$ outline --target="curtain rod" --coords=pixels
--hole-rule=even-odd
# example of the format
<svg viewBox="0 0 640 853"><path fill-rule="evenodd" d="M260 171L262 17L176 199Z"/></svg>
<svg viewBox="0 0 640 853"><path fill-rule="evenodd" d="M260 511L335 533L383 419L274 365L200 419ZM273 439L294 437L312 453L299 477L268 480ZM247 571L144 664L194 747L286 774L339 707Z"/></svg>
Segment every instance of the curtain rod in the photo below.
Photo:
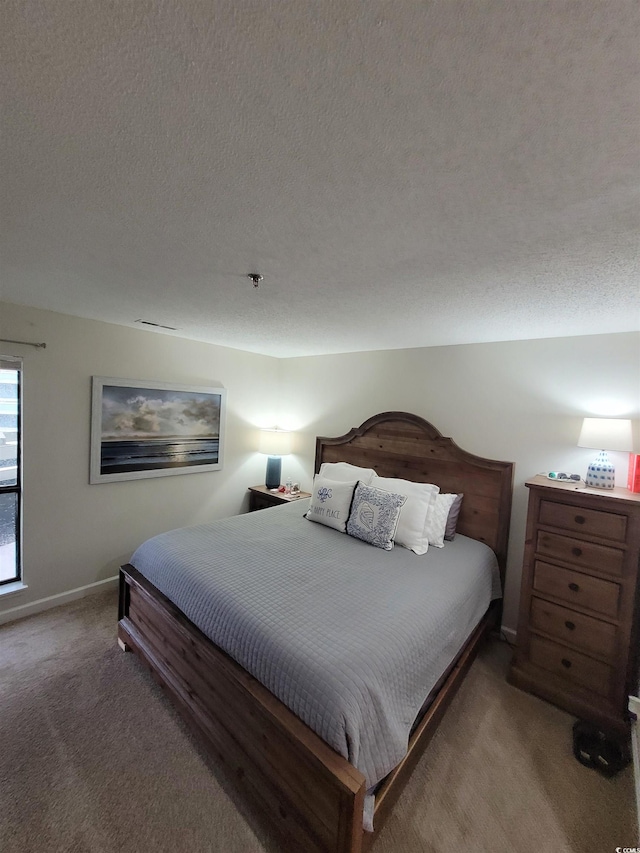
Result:
<svg viewBox="0 0 640 853"><path fill-rule="evenodd" d="M7 339L0 339L0 343L7 343L23 345L31 346L37 348L46 348L46 343L36 343L24 341L15 340Z"/></svg>

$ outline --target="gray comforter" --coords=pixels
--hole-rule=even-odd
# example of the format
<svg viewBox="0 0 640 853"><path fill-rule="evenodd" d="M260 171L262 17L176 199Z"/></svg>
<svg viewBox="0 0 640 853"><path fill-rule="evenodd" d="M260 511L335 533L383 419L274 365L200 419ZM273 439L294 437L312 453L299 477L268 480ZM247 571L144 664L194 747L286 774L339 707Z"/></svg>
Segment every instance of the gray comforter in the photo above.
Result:
<svg viewBox="0 0 640 853"><path fill-rule="evenodd" d="M442 549L431 548L421 557L399 546L387 552L302 517L309 504L303 501L190 528L174 530L147 540L133 555L130 562L187 615L189 619L255 677L337 751L364 773L370 787L384 777L406 754L410 729L424 700L485 611L491 599L500 595L496 559L489 547L460 535Z"/></svg>

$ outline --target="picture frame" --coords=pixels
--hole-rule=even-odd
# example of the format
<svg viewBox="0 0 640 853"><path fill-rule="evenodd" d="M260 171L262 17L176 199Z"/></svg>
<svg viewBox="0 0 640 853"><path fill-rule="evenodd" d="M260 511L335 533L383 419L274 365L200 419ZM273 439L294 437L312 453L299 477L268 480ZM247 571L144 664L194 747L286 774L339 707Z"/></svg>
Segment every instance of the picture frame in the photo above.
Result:
<svg viewBox="0 0 640 853"><path fill-rule="evenodd" d="M220 470L223 464L226 411L226 390L221 387L196 386L176 383L92 376L92 387L90 461L90 483L95 484L191 473L199 473Z"/></svg>

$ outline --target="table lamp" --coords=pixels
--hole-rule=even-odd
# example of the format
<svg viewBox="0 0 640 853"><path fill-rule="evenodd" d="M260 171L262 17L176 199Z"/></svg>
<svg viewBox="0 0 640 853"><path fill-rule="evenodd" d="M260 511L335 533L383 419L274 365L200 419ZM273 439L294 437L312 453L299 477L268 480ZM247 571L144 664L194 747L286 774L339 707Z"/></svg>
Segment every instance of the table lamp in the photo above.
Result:
<svg viewBox="0 0 640 853"><path fill-rule="evenodd" d="M281 456L291 454L291 433L287 431L276 429L265 429L260 431L259 452L266 454L268 458L267 462L265 484L268 489L276 489L280 486L281 474Z"/></svg>
<svg viewBox="0 0 640 853"><path fill-rule="evenodd" d="M630 419L605 418L584 418L578 442L579 447L598 449L601 451L595 460L589 464L585 481L587 486L605 489L613 489L615 485L615 469L608 456L607 451L629 452L633 449L632 430L632 423Z"/></svg>

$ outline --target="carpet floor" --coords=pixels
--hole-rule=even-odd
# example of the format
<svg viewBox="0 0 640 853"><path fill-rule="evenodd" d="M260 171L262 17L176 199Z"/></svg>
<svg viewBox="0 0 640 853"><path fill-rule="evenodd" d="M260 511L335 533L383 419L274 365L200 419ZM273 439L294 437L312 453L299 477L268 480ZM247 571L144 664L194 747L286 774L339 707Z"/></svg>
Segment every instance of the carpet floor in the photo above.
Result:
<svg viewBox="0 0 640 853"><path fill-rule="evenodd" d="M0 852L13 853L278 853L278 848L192 738L168 700L132 654L122 654L115 641L116 596L109 591L0 628ZM484 647L372 849L374 853L579 853L614 853L617 847L638 846L632 767L608 780L577 763L571 752L571 716L505 683L510 648L495 641Z"/></svg>

